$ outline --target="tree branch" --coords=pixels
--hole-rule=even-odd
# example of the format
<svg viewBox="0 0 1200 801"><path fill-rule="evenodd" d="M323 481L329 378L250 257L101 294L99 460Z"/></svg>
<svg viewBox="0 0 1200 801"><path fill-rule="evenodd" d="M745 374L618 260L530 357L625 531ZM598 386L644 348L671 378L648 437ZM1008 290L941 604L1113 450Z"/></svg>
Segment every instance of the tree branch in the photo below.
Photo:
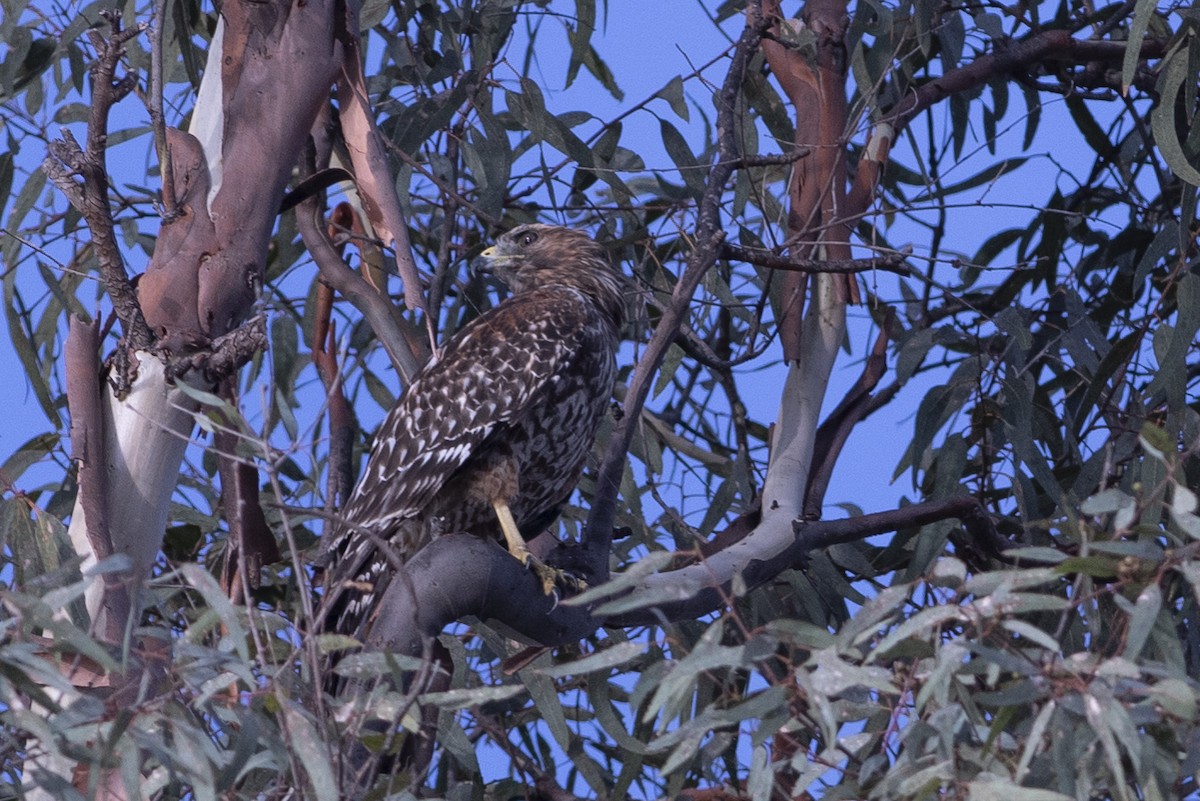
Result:
<svg viewBox="0 0 1200 801"><path fill-rule="evenodd" d="M339 5L343 12L336 20L335 36L345 50L341 65L341 76L337 82L339 115L345 142L354 167L356 187L374 231L386 244L393 244L398 272L403 282L405 303L410 310L425 310L424 297L395 183L386 158L386 151L369 102L360 45L357 3L343 3ZM431 348L436 345L430 322L426 316Z"/></svg>
<svg viewBox="0 0 1200 801"><path fill-rule="evenodd" d="M324 280L345 297L364 315L406 385L422 365L393 317L394 309L392 304L364 279L347 265L324 233L319 222L322 203L318 198L307 198L297 208L297 222L303 240Z"/></svg>
<svg viewBox="0 0 1200 801"><path fill-rule="evenodd" d="M154 339L127 273L121 252L116 240L110 203L106 155L108 119L112 106L132 89L134 82L128 77L114 82L116 68L124 52L124 43L142 33L145 25L122 31L120 12L102 11L102 15L111 25L111 35L105 40L97 31L88 32L97 51L97 60L91 71L92 95L87 132L86 149L81 148L68 129L62 129L62 139L49 142L49 154L42 164L46 174L87 221L100 270L100 278L121 321L127 342L134 351L151 347ZM82 183L74 182L74 175L82 177Z"/></svg>
<svg viewBox="0 0 1200 801"><path fill-rule="evenodd" d="M697 564L647 577L626 594L659 599L644 608L608 617L596 616L584 607L561 604L542 594L536 577L495 542L464 534L449 534L434 539L401 568L403 573L385 596L367 645L413 655L421 655L424 642L436 637L448 623L470 616L499 621L514 633L540 645L553 646L577 641L602 626L630 627L695 618L722 608L729 599L735 572L716 566L716 560L727 552L754 542L753 532ZM995 547L998 538L978 500L964 496L845 519L813 522L789 521L790 543L775 554L753 551L742 560L739 571L748 590L763 585L786 570L802 567L812 551L880 534L958 517L981 540ZM569 554L556 559L559 564L570 561ZM580 550L560 545L561 551Z"/></svg>
<svg viewBox="0 0 1200 801"><path fill-rule="evenodd" d="M889 330L895 317L894 307L888 307L876 341L860 377L835 409L817 430L813 464L810 470L804 508L804 520L820 519L825 494L836 462L852 430L871 410L872 393L886 371L886 352Z"/></svg>
<svg viewBox="0 0 1200 801"><path fill-rule="evenodd" d="M72 459L78 463L80 506L85 522L87 540L97 562L102 561L118 553L111 536L107 491L106 445L101 393L99 355L100 341L98 320L89 324L77 316L71 316L65 356ZM103 630L97 633L106 643L121 643L131 619L132 606L128 583L128 571L117 573L110 570L103 575L102 613L94 615L94 619L102 622Z"/></svg>
<svg viewBox="0 0 1200 801"><path fill-rule="evenodd" d="M863 213L871 201L880 173L890 154L891 147L905 127L920 113L951 95L972 90L999 76L1023 71L1037 63L1050 60L1065 60L1077 63L1100 61L1121 61L1128 43L1121 41L1080 40L1073 37L1069 31L1059 29L1038 33L1001 51L980 56L967 65L951 70L938 78L915 88L877 121L858 168L847 206L850 216ZM1148 39L1141 47L1141 58L1157 58L1165 54L1165 42Z"/></svg>
<svg viewBox="0 0 1200 801"><path fill-rule="evenodd" d="M745 248L726 243L721 248L722 257L772 269L817 274L821 273L850 274L874 270L890 272L904 276L912 275L906 261L911 252L911 248L905 248L895 253L860 259L800 259L778 255L769 251Z"/></svg>
<svg viewBox="0 0 1200 801"><path fill-rule="evenodd" d="M336 326L331 318L334 295L333 288L322 282L318 287L314 321L312 359L325 389L329 418L329 450L326 497L326 511L331 513L345 503L352 488L352 440L356 426L354 412L345 395L336 350ZM347 205L345 209L340 205L334 212L335 221L340 210L345 214L353 214Z"/></svg>

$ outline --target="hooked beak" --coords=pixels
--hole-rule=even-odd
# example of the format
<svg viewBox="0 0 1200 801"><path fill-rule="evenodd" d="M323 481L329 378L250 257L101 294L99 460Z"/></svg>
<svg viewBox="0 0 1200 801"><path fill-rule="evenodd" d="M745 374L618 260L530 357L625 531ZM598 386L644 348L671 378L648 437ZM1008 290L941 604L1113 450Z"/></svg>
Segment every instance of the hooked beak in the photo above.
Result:
<svg viewBox="0 0 1200 801"><path fill-rule="evenodd" d="M471 263L471 272L477 275L490 276L498 278L503 274L503 270L507 260L506 256L502 254L496 246L490 246L481 252Z"/></svg>

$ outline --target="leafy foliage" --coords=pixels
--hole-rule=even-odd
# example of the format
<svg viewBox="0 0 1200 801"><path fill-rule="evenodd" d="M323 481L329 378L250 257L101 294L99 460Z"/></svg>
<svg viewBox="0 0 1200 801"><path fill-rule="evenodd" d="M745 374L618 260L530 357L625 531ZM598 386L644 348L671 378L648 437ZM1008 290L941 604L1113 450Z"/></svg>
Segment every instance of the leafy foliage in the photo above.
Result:
<svg viewBox="0 0 1200 801"><path fill-rule="evenodd" d="M303 556L315 541L329 494L329 419L311 354L318 282L289 212L281 216L266 270L271 352L242 371L238 407L205 396L138 641L159 644L152 653L101 647L79 609L84 586L121 563L101 564L84 579L63 528L77 489L65 448L63 352L67 315L109 315L87 229L39 168L52 127L83 129L99 2L68 10L34 1L6 3L1 36L0 254L8 341L42 417L1 466L0 534L5 550L0 678L4 791L86 797L106 767L144 798L339 798L339 733L366 717L398 722L397 735L363 734L366 748L396 752L420 730L420 705L436 709L437 753L429 776L383 776L375 792L417 793L421 781L442 797L675 797L700 787L758 800L802 791L828 798L1151 798L1194 794L1200 765L1200 419L1198 413L1200 280L1196 270L1199 14L1187 5L1115 4L1085 14L1064 3L1014 7L896 2L855 4L844 40L851 114L845 155L860 170L872 157L873 137L915 94L1052 34L1112 47L1116 58L1047 57L953 89L903 129L880 175L874 210L854 224L861 252L895 254L900 240L913 240L908 276L871 275L849 350L866 355L880 325L888 328L890 370L871 407L915 410L904 442L848 441L894 468L911 501L975 495L1015 546L1006 562L981 552L952 520L829 549L756 590L737 587L718 615L603 632L504 674L501 663L521 649L507 634L474 621L442 635L450 660L445 689L416 698L386 687L347 703L321 696L319 656L340 643L304 637L311 608ZM657 324L688 259L708 167L717 152L711 89L722 63L673 77L647 97L624 101L622 55L607 56L599 29L643 23L593 2L393 2L362 7L372 92L427 285L429 323L444 337L493 301L487 284L461 268L498 229L541 219L595 230L633 270L644 315L633 338ZM782 312L777 271L725 258L706 277L653 389L622 486L616 566L660 568L753 511L764 474L780 364L776 324ZM216 582L228 544L211 433L231 426L263 477L265 512L285 559L266 568L249 606L231 603ZM115 216L132 272L152 250L159 222L152 136L136 93L121 103L109 138ZM789 163L761 161L742 168L721 199L728 240L748 249L781 248L787 237ZM361 423L357 455L398 390L371 330L353 308L337 306L346 389ZM162 35L170 122L180 124L192 109L216 13L184 0L169 4ZM738 100L744 153L792 152L795 114L757 59ZM68 669L115 673L132 659L154 668L131 697L98 694L63 678ZM624 106L607 118L562 105L546 82L585 83ZM347 676L413 676L431 667L390 655L360 654L338 666ZM149 40L130 40L123 65L141 86L150 65ZM396 293L379 252L362 245L356 266ZM55 753L93 767L82 783L43 769ZM790 47L815 56L820 42L797 22L780 29ZM586 477L562 527L577 532L594 490ZM710 24L740 31L741 3L723 3ZM865 488L841 501L854 511L880 501ZM125 4L126 22L151 18L149 7ZM648 114L656 140L634 130Z"/></svg>

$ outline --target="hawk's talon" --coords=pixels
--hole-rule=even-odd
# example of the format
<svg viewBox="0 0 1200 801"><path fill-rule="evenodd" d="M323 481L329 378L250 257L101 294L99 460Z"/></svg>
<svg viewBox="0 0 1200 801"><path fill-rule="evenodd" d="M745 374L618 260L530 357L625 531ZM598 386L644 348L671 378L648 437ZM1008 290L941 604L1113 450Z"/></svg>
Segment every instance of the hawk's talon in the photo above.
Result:
<svg viewBox="0 0 1200 801"><path fill-rule="evenodd" d="M561 587L571 594L576 594L588 588L586 583L582 579L567 571L549 566L531 555L525 564L540 581L544 594L548 596L552 595L556 596L556 606L558 595L557 589Z"/></svg>

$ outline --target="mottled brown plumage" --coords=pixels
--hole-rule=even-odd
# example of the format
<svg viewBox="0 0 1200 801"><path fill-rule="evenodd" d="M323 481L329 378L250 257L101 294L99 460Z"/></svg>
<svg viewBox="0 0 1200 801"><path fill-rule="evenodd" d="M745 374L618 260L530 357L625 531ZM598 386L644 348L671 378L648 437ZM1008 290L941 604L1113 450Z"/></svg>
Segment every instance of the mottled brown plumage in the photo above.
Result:
<svg viewBox="0 0 1200 801"><path fill-rule="evenodd" d="M624 306L622 277L613 269L604 248L582 232L544 225L523 225L507 233L482 255L485 265L510 287L511 296L461 329L415 379L380 427L364 475L340 515L348 523L328 533L319 559L326 567L325 629L365 638L393 568L363 528L389 543L401 561L439 533L466 532L485 537L500 537L497 515L506 506L524 538L534 536L553 523L576 483L611 395Z"/></svg>

